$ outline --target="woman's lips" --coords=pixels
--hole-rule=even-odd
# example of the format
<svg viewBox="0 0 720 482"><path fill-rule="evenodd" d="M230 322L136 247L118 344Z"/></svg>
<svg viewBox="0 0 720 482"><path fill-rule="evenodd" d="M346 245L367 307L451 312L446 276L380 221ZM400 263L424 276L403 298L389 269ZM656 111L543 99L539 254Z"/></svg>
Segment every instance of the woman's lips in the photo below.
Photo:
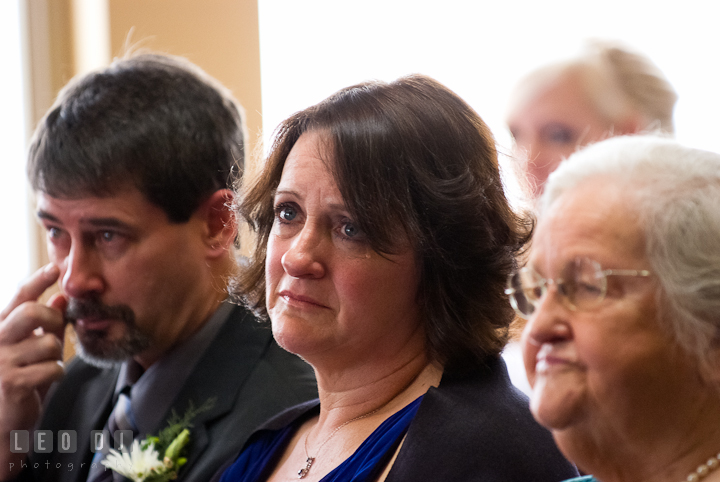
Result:
<svg viewBox="0 0 720 482"><path fill-rule="evenodd" d="M288 305L299 307L308 307L329 308L316 300L312 298L307 296L294 293L288 290L284 290L279 293L279 297L283 298Z"/></svg>
<svg viewBox="0 0 720 482"><path fill-rule="evenodd" d="M575 364L574 361L566 357L553 353L554 347L549 344L543 344L536 357L536 362L535 369L536 373L543 373L555 368L567 367Z"/></svg>

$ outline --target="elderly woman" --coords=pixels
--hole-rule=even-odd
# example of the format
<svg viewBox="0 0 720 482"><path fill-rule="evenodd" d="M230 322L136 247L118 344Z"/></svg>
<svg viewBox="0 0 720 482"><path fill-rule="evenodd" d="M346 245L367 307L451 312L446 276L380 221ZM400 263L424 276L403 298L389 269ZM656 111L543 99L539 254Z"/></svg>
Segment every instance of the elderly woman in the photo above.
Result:
<svg viewBox="0 0 720 482"><path fill-rule="evenodd" d="M522 337L525 365L533 388L530 408L538 421L551 430L559 448L585 472L604 482L641 481L720 480L720 333L720 155L683 147L668 139L641 136L615 138L595 144L574 155L551 175L541 202L540 216L527 266L510 278L508 291L518 312L529 319Z"/></svg>
<svg viewBox="0 0 720 482"><path fill-rule="evenodd" d="M531 225L511 212L503 192L492 135L477 114L452 92L428 77L412 76L391 83L373 82L346 88L322 102L290 117L281 125L260 178L244 196L241 211L259 234L249 273L238 281L252 308L269 316L275 337L282 347L305 358L314 368L319 385L319 401L290 410L258 431L223 477L223 481L277 481L301 478L307 481L558 481L577 472L558 452L548 432L534 423L523 395L513 389L499 355L513 314L504 291L505 280L514 267L514 257L528 238Z"/></svg>
<svg viewBox="0 0 720 482"><path fill-rule="evenodd" d="M533 197L538 197L549 174L566 158L580 147L616 135L630 134L650 130L661 130L669 133L673 132L673 110L677 95L662 73L646 56L619 45L606 42L591 42L580 56L566 61L544 66L530 73L519 82L512 96L507 122L514 139Z"/></svg>

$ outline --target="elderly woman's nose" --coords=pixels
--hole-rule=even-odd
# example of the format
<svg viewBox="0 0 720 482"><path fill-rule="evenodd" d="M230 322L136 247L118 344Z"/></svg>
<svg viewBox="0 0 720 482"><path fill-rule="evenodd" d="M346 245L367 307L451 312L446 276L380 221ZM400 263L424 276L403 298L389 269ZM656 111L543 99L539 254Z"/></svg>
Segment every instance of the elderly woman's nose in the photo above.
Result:
<svg viewBox="0 0 720 482"><path fill-rule="evenodd" d="M281 258L282 267L288 275L295 278L321 278L325 273L325 268L322 261L323 241L323 236L319 229L307 223L303 228L293 239L288 249Z"/></svg>
<svg viewBox="0 0 720 482"><path fill-rule="evenodd" d="M555 286L550 286L547 292L540 300L536 306L533 314L528 321L524 330L524 338L530 343L539 345L545 343L561 342L567 340L571 335L571 327L569 321L569 317L571 313L562 301L560 293Z"/></svg>

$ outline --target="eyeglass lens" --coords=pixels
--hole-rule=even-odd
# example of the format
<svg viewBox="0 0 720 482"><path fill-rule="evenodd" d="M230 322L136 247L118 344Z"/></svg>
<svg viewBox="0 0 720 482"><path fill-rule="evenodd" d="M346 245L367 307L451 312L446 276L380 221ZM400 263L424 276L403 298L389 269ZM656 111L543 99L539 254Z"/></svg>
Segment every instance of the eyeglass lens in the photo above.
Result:
<svg viewBox="0 0 720 482"><path fill-rule="evenodd" d="M606 287L606 278L599 263L587 258L577 258L566 264L558 279L545 279L530 267L523 268L511 277L508 284L508 290L513 306L522 316L529 317L534 312L535 306L546 292L548 284L555 284L564 302L570 309L587 308L600 301L604 295Z"/></svg>

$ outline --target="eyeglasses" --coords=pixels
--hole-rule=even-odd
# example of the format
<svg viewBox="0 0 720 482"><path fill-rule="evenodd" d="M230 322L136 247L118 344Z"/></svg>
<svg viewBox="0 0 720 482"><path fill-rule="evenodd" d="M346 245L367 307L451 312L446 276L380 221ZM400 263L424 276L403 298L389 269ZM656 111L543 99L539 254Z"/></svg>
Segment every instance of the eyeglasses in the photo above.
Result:
<svg viewBox="0 0 720 482"><path fill-rule="evenodd" d="M518 315L526 319L532 315L543 296L547 293L548 285L555 284L565 306L573 311L590 309L598 305L605 297L607 290L607 276L627 276L646 277L652 274L647 270L602 269L600 263L585 257L578 257L567 264L561 273L561 277L556 279L546 279L539 275L536 271L529 267L524 267L509 277L505 293L509 296L511 304Z"/></svg>

